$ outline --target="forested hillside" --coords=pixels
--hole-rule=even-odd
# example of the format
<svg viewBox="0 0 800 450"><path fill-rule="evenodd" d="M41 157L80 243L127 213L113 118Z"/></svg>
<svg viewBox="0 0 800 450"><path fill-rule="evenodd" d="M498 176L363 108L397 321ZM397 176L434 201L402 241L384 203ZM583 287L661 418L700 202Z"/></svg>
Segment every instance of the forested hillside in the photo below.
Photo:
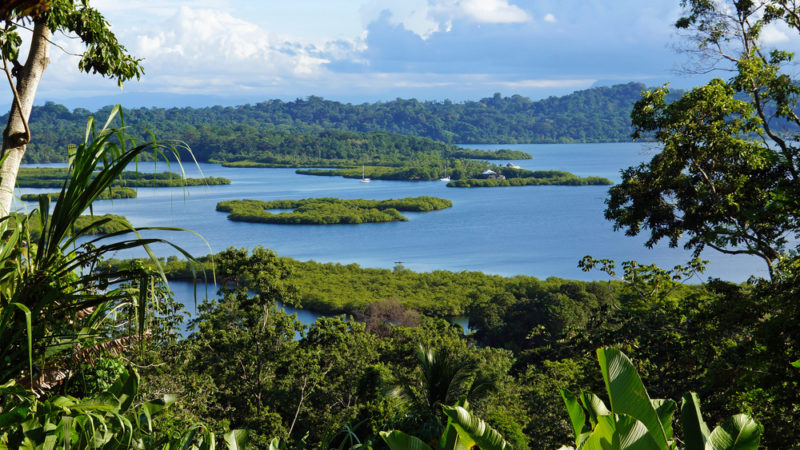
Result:
<svg viewBox="0 0 800 450"><path fill-rule="evenodd" d="M133 128L145 127L163 140L180 140L188 144L199 159L245 159L264 154L338 158L362 152L375 153L363 146L386 145L391 149L411 149L444 150L447 146L428 140L417 140L396 134L422 137L448 143L528 143L628 141L631 135L630 110L645 86L637 82L611 87L592 88L568 95L536 101L517 95L505 97L498 93L489 98L461 103L396 99L392 101L355 105L326 100L314 96L289 102L274 100L234 107L182 108L142 108L125 110L125 124ZM27 162L65 161L67 145L83 141L86 117L93 113L84 109L69 110L61 105L48 104L34 108L31 118L32 140L25 156ZM327 130L344 130L361 133L384 132L376 135L320 133ZM109 107L94 113L98 118L107 116ZM8 116L0 116L0 121L6 121Z"/></svg>

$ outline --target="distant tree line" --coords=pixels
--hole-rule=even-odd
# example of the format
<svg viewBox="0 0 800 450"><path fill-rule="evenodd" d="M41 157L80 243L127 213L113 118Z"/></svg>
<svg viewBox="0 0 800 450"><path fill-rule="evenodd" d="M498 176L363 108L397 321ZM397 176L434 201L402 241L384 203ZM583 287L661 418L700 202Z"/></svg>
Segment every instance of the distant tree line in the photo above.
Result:
<svg viewBox="0 0 800 450"><path fill-rule="evenodd" d="M103 192L96 198L99 200L129 198L137 198L137 191L132 188L120 186L115 186ZM37 201L40 194L27 193L20 196L21 200L26 201ZM43 194L49 197L51 201L57 200L60 194L59 192L51 192Z"/></svg>
<svg viewBox="0 0 800 450"><path fill-rule="evenodd" d="M636 82L610 87L599 87L537 101L518 95L504 97L499 93L484 99L459 103L448 101L420 101L413 99L355 105L326 100L314 96L289 102L274 100L234 107L176 108L138 108L125 111L125 124L132 130L146 128L165 140L178 140L187 143L199 159L264 159L271 156L281 162L286 158L311 157L333 159L371 156L364 152L371 145L389 149L389 154L399 151L419 151L419 147L443 150L448 147L428 141L417 141L401 135L422 137L450 144L505 143L619 142L631 140L630 110L645 86ZM48 103L34 108L31 117L31 128L37 137L28 147L25 162L66 161L66 145L81 141L85 130L85 118L93 113L81 107L72 111L61 105ZM343 130L360 133L380 132L377 136L323 134L330 130ZM98 117L107 116L110 106L95 112ZM365 139L370 142L356 145L352 140ZM0 116L0 121L8 120L6 116Z"/></svg>

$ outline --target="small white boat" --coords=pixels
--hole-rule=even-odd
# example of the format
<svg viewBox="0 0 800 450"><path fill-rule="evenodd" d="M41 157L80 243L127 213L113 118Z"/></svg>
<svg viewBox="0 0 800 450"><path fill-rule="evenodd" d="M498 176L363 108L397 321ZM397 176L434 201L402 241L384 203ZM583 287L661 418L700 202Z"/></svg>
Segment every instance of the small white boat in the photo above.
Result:
<svg viewBox="0 0 800 450"><path fill-rule="evenodd" d="M371 179L364 176L365 174L364 167L362 164L362 177L360 181L362 183L368 183L372 180Z"/></svg>
<svg viewBox="0 0 800 450"><path fill-rule="evenodd" d="M444 171L444 175L442 178L438 179L443 182L447 182L451 181L451 179L448 175L447 177L447 169L446 165Z"/></svg>

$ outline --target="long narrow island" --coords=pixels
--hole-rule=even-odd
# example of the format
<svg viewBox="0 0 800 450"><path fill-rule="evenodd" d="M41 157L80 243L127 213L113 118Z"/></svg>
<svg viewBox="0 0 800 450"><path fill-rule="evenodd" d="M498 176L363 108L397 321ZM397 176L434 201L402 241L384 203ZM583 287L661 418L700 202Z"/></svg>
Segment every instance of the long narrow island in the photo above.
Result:
<svg viewBox="0 0 800 450"><path fill-rule="evenodd" d="M438 180L445 174L448 187L490 187L556 185L578 186L595 185L613 185L612 181L607 178L596 176L580 177L569 172L550 170L533 171L516 167L494 165L485 161L457 160L447 173L437 164L409 164L395 167L385 166L366 166L346 168L312 169L299 169L295 172L302 175L325 176L340 176L346 178L360 178L365 177L377 180L418 181L429 181Z"/></svg>
<svg viewBox="0 0 800 450"><path fill-rule="evenodd" d="M247 222L294 225L310 224L321 225L375 223L402 221L409 220L399 212L427 212L452 207L451 200L434 197L422 196L383 200L374 200L358 199L344 200L336 198L313 198L297 200L284 200L264 201L248 199L224 201L217 204L216 210L229 213L228 220Z"/></svg>
<svg viewBox="0 0 800 450"><path fill-rule="evenodd" d="M113 186L143 187L171 187L217 185L226 185L231 183L229 179L219 177L185 178L175 172L163 172L151 173L131 171L126 171L121 174L118 181L114 182ZM21 167L17 177L17 184L23 188L61 188L68 173L68 168L45 168L37 167L33 168Z"/></svg>

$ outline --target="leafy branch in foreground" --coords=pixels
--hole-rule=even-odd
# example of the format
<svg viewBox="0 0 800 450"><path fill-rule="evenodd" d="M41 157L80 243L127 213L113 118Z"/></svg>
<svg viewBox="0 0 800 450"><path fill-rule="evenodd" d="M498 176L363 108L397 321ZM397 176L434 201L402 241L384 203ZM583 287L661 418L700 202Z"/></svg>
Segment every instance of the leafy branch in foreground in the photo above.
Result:
<svg viewBox="0 0 800 450"><path fill-rule="evenodd" d="M117 230L98 238L90 235L115 221L111 216L85 222L81 217L101 195L109 190L128 164L146 150L165 158L165 149L152 142L128 148L130 140L123 130L108 128L108 124L119 111L117 106L104 127L97 131L93 119L88 120L86 141L76 148L56 202L51 212L49 195L39 196L39 207L27 214L14 214L0 219L3 245L0 255L0 380L23 380L28 387L45 389L69 374L65 357L75 351L78 345L87 348L99 343L98 327L108 318L113 306L128 302L144 307L148 300L147 290L141 290L135 295L123 285L138 285L151 276L149 272L128 268L117 268L102 274L94 273L93 268L105 255L120 250L140 248L148 253L154 261L157 276L166 279L148 246L158 243L172 246L192 261L191 255L163 239L141 238L137 232L146 228L133 228L126 222L116 221ZM139 336L144 333L144 323L139 323ZM53 373L63 374L53 380Z"/></svg>

